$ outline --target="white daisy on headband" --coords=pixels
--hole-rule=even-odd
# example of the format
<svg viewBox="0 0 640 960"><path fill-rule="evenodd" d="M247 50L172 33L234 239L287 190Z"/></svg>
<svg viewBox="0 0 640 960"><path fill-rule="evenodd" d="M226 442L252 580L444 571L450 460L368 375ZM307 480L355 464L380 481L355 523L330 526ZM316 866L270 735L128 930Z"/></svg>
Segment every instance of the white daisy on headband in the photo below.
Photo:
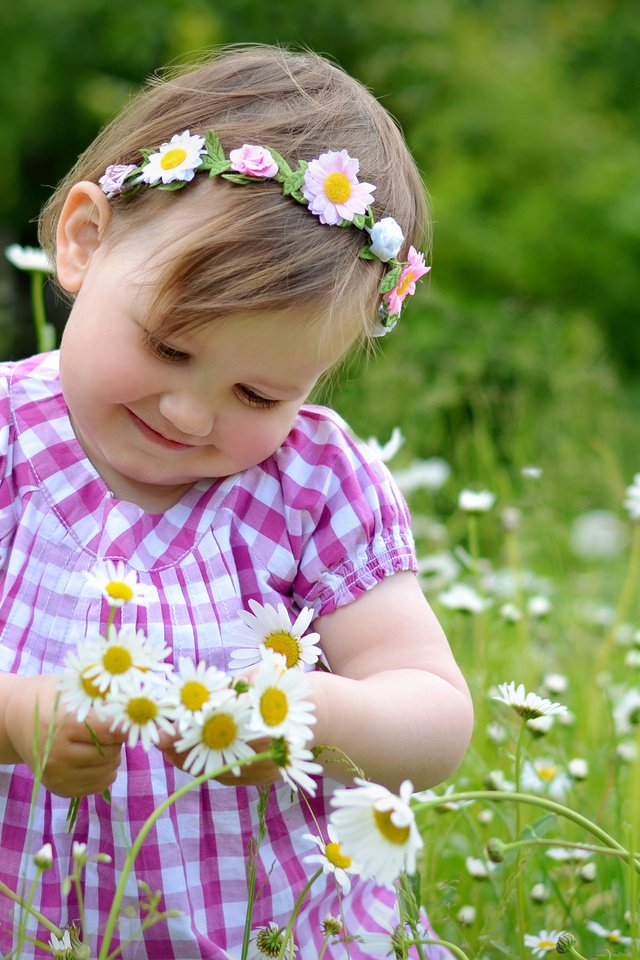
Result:
<svg viewBox="0 0 640 960"><path fill-rule="evenodd" d="M141 181L150 185L157 184L159 180L163 184L169 184L176 181L189 182L194 178L196 171L200 166L202 156L205 152L205 137L197 135L191 135L188 129L182 133L174 135L169 142L163 143L156 152L151 152L147 157L147 161L140 174Z"/></svg>
<svg viewBox="0 0 640 960"><path fill-rule="evenodd" d="M243 669L259 662L262 650L269 649L284 656L287 668L302 668L306 665L313 665L318 661L321 651L317 643L321 637L316 632L304 635L314 616L314 609L306 607L300 612L292 625L287 608L281 602L276 608L269 604L261 605L254 600L249 600L249 605L252 612L240 611L239 616L244 625L233 633L233 638L239 646L233 651L229 665L230 670Z"/></svg>
<svg viewBox="0 0 640 960"><path fill-rule="evenodd" d="M154 586L139 583L136 571L132 570L127 571L125 565L122 561L98 560L91 570L85 572L87 590L102 595L111 607L121 607L127 603L145 606L152 600L157 599L157 592Z"/></svg>

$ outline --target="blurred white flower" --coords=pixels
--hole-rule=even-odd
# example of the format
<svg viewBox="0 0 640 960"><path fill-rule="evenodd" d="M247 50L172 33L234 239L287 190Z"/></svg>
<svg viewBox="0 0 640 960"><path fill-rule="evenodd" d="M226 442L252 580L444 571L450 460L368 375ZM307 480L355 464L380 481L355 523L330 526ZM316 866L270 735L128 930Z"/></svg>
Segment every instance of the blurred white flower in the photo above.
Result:
<svg viewBox="0 0 640 960"><path fill-rule="evenodd" d="M619 929L607 929L596 921L586 920L585 925L589 930L597 936L605 940L611 944L622 944L629 945L633 942L630 937L622 935Z"/></svg>
<svg viewBox="0 0 640 960"><path fill-rule="evenodd" d="M502 770L498 769L487 771L483 779L486 789L501 791L512 792L515 790L515 784L506 778Z"/></svg>
<svg viewBox="0 0 640 960"><path fill-rule="evenodd" d="M625 690L621 693L617 689L615 692L616 699L613 709L613 717L616 730L619 735L625 735L630 733L640 726L640 688L632 687Z"/></svg>
<svg viewBox="0 0 640 960"><path fill-rule="evenodd" d="M541 882L534 884L530 891L530 896L531 900L537 903L542 903L549 899L550 895L550 891L544 883Z"/></svg>
<svg viewBox="0 0 640 960"><path fill-rule="evenodd" d="M487 724L487 738L496 744L504 743L508 735L506 728L501 724L494 722Z"/></svg>
<svg viewBox="0 0 640 960"><path fill-rule="evenodd" d="M544 715L544 716L532 718L526 721L527 728L534 736L541 737L547 734L551 729L553 725L553 716Z"/></svg>
<svg viewBox="0 0 640 960"><path fill-rule="evenodd" d="M589 860L592 855L591 851L579 848L553 847L549 847L545 852L546 856L556 862L579 862Z"/></svg>
<svg viewBox="0 0 640 960"><path fill-rule="evenodd" d="M597 874L597 866L595 862L587 862L577 867L575 871L576 877L584 883L591 883L595 881Z"/></svg>
<svg viewBox="0 0 640 960"><path fill-rule="evenodd" d="M12 265L24 271L52 273L53 267L45 251L39 248L35 248L30 246L24 246L14 243L5 248L5 255Z"/></svg>
<svg viewBox="0 0 640 960"><path fill-rule="evenodd" d="M503 509L500 515L501 523L504 530L508 532L512 532L519 529L521 520L521 511L516 507L510 506Z"/></svg>
<svg viewBox="0 0 640 960"><path fill-rule="evenodd" d="M549 613L551 609L551 602L549 598L543 595L530 596L527 601L527 613L532 617L540 619L546 617Z"/></svg>
<svg viewBox="0 0 640 960"><path fill-rule="evenodd" d="M568 685L568 679L565 674L557 673L546 673L543 678L542 683L543 688L548 692L557 695L566 692Z"/></svg>
<svg viewBox="0 0 640 960"><path fill-rule="evenodd" d="M343 851L361 865L360 873L363 878L373 878L381 885L391 887L401 872L415 873L417 852L423 847L423 840L416 826L414 814L409 804L413 788L410 781L403 781L398 797L382 786L354 777L355 787L335 790L330 802L333 808L329 820L341 838Z"/></svg>
<svg viewBox="0 0 640 960"><path fill-rule="evenodd" d="M628 541L627 529L619 517L610 511L604 510L594 510L582 514L573 521L570 532L570 543L574 554L583 559L605 559L617 556L623 551Z"/></svg>
<svg viewBox="0 0 640 960"><path fill-rule="evenodd" d="M421 584L425 591L433 591L441 589L456 579L460 572L460 566L451 553L443 551L438 553L434 553L418 559L418 573Z"/></svg>
<svg viewBox="0 0 640 960"><path fill-rule="evenodd" d="M467 513L479 514L487 512L492 509L495 503L496 497L495 493L485 490L476 492L468 489L464 489L459 493L458 502L458 508Z"/></svg>
<svg viewBox="0 0 640 960"><path fill-rule="evenodd" d="M382 444L375 437L371 437L367 440L367 444L377 457L386 463L393 459L402 447L404 445L405 439L399 427L395 426L393 429L389 440Z"/></svg>
<svg viewBox="0 0 640 960"><path fill-rule="evenodd" d="M640 650L635 648L627 652L625 656L625 665L633 669L640 669Z"/></svg>
<svg viewBox="0 0 640 960"><path fill-rule="evenodd" d="M499 694L491 698L510 707L526 720L538 717L565 713L567 708L563 705L541 697L532 692L526 693L523 683L516 686L515 681L498 685Z"/></svg>
<svg viewBox="0 0 640 960"><path fill-rule="evenodd" d="M465 860L465 865L468 873L472 878L480 880L487 879L490 873L496 870L497 864L484 859L467 856Z"/></svg>
<svg viewBox="0 0 640 960"><path fill-rule="evenodd" d="M563 931L549 930L543 929L537 935L525 934L524 941L525 946L531 948L533 957L538 958L543 958L548 952L553 951L555 952L558 939Z"/></svg>
<svg viewBox="0 0 640 960"><path fill-rule="evenodd" d="M549 795L552 799L561 800L566 794L571 785L571 781L566 772L550 759L543 758L532 761L525 761L522 766L521 775L521 786L524 791L529 791L538 793L543 792Z"/></svg>
<svg viewBox="0 0 640 960"><path fill-rule="evenodd" d="M249 600L250 612L242 610L238 614L244 626L235 629L231 637L238 645L232 653L229 665L231 670L244 669L260 662L262 650L269 649L285 657L287 668L296 668L303 669L305 665L313 665L318 661L321 651L317 643L320 639L317 633L304 634L315 616L313 608L305 607L298 615L292 625L288 610L281 602L276 608L269 604L262 605L254 600Z"/></svg>
<svg viewBox="0 0 640 960"><path fill-rule="evenodd" d="M437 805L432 808L438 812L450 812L458 810L473 803L473 800L466 800L450 801L447 799L449 795L458 792L456 788L453 784L449 784L441 794L432 789L429 789L415 793L412 798L415 802L438 801Z"/></svg>
<svg viewBox="0 0 640 960"><path fill-rule="evenodd" d="M477 913L476 908L472 905L467 904L460 907L457 913L456 917L459 923L464 926L470 926L475 922Z"/></svg>
<svg viewBox="0 0 640 960"><path fill-rule="evenodd" d="M502 619L511 624L514 624L522 619L522 612L514 603L505 603L500 607L499 612Z"/></svg>
<svg viewBox="0 0 640 960"><path fill-rule="evenodd" d="M424 489L430 492L436 492L448 481L451 471L450 466L442 459L436 457L425 460L417 460L411 463L406 469L393 471L396 482L403 493L407 495L419 489Z"/></svg>
<svg viewBox="0 0 640 960"><path fill-rule="evenodd" d="M640 473L635 473L632 484L626 488L626 496L624 502L624 506L627 510L632 520L636 520L640 519Z"/></svg>
<svg viewBox="0 0 640 960"><path fill-rule="evenodd" d="M487 825L493 822L494 816L494 812L490 809L486 808L479 812L477 818L480 823L484 825Z"/></svg>
<svg viewBox="0 0 640 960"><path fill-rule="evenodd" d="M524 466L521 470L521 476L532 479L539 479L543 474L543 469L537 466L530 465Z"/></svg>
<svg viewBox="0 0 640 960"><path fill-rule="evenodd" d="M627 763L634 763L638 753L636 744L634 742L622 741L616 747L616 754L621 761Z"/></svg>
<svg viewBox="0 0 640 960"><path fill-rule="evenodd" d="M272 747L274 751L274 760L278 766L281 777L294 790L303 789L311 796L315 796L316 790L316 783L311 777L322 774L323 767L313 759L313 753L305 747L302 741L281 736L272 740Z"/></svg>
<svg viewBox="0 0 640 960"><path fill-rule="evenodd" d="M586 759L576 757L570 760L568 764L568 771L571 777L575 780L581 781L586 779L589 774L589 767Z"/></svg>
<svg viewBox="0 0 640 960"><path fill-rule="evenodd" d="M483 597L479 594L471 587L467 585L459 583L453 583L449 589L439 594L438 599L439 603L445 608L460 612L474 614L480 613L491 605L491 600Z"/></svg>

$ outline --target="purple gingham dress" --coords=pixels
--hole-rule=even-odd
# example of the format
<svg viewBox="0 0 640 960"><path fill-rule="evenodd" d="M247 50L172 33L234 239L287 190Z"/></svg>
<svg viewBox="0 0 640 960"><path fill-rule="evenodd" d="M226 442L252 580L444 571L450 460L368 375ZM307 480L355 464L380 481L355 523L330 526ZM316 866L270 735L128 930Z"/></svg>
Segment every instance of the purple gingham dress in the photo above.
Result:
<svg viewBox="0 0 640 960"><path fill-rule="evenodd" d="M107 605L87 595L84 576L98 558L121 560L157 589L159 601L147 607L123 607L122 621L146 630L161 624L174 654L226 668L233 643L229 634L251 598L263 603L285 602L293 614L306 604L321 616L346 603L390 573L416 567L406 507L384 467L350 437L339 417L324 407L303 407L288 438L271 458L239 475L198 483L165 514L148 514L135 504L114 499L75 438L60 387L57 352L0 365L0 671L27 675L61 672L66 655L89 627L106 624ZM143 845L123 901L124 911L113 945L134 938L122 953L125 960L239 959L247 897L246 852L257 827L258 788L232 788L212 782L187 794L161 817ZM67 800L40 790L30 836L27 832L32 782L27 766L0 766L0 879L15 889L18 877L33 876L32 854L50 841L55 863L43 876L35 904L57 924L80 917L74 891L63 900L59 887L72 868L71 841L86 842L88 854L108 853L112 863L88 863L84 879L85 912L95 958L96 935L102 930L126 853L148 814L190 777L165 762L160 751L126 747L110 806L98 795L83 799L73 835L66 831ZM318 849L302 836L323 827L334 782L322 779L310 809L284 784L271 789L266 812L266 834L259 850L253 927L287 923L298 894L315 869L301 859ZM393 895L372 883L354 880L352 891L339 902L333 877L322 877L313 887L294 929L300 960L317 960L325 914L344 915L349 935L389 931L395 925ZM140 932L138 879L163 892L160 909L178 909L182 915ZM13 904L0 894L0 955L12 948ZM354 944L330 946L325 957L359 959L387 951ZM28 932L47 942L49 933L30 921ZM42 955L29 946L20 959Z"/></svg>

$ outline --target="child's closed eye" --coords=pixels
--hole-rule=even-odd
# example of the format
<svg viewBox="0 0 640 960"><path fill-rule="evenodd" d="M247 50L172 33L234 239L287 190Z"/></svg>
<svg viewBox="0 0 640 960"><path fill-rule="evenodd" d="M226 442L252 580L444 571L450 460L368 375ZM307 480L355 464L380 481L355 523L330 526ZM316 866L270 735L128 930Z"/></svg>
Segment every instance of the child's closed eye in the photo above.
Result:
<svg viewBox="0 0 640 960"><path fill-rule="evenodd" d="M148 331L144 330L144 341L147 346L155 356L162 360L169 362L183 362L189 359L189 354L175 348L170 345L159 340Z"/></svg>
<svg viewBox="0 0 640 960"><path fill-rule="evenodd" d="M278 405L280 401L276 399L265 397L257 393L249 387L243 384L236 384L236 390L242 401L251 406L266 409L270 409Z"/></svg>

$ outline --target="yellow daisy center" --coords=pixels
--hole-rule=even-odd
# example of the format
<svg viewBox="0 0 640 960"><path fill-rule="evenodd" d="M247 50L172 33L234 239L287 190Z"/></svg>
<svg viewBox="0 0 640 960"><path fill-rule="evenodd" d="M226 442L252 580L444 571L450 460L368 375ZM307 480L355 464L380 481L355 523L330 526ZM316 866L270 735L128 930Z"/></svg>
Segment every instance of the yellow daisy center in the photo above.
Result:
<svg viewBox="0 0 640 960"><path fill-rule="evenodd" d="M165 170L173 169L183 163L187 156L187 151L183 148L173 148L175 149L168 150L162 157L160 161L160 167Z"/></svg>
<svg viewBox="0 0 640 960"><path fill-rule="evenodd" d="M260 701L260 710L262 718L267 726L276 726L284 721L287 716L289 707L286 695L279 688L271 687L266 690L262 695Z"/></svg>
<svg viewBox="0 0 640 960"><path fill-rule="evenodd" d="M124 647L114 645L107 649L103 658L103 666L110 674L115 675L126 673L133 666L133 660L129 651Z"/></svg>
<svg viewBox="0 0 640 960"><path fill-rule="evenodd" d="M402 279L397 288L396 292L398 296L402 296L406 294L409 286L414 279L413 271L409 271L406 276Z"/></svg>
<svg viewBox="0 0 640 960"><path fill-rule="evenodd" d="M284 631L278 631L269 635L265 641L265 646L274 651L285 656L287 668L295 667L300 661L300 645L298 640L289 633Z"/></svg>
<svg viewBox="0 0 640 960"><path fill-rule="evenodd" d="M86 676L86 671L92 668L88 667L81 675L80 680L82 688L88 696L94 699L103 697L106 693L101 692L94 681L94 679Z"/></svg>
<svg viewBox="0 0 640 960"><path fill-rule="evenodd" d="M555 941L546 940L544 941L540 941L537 945L538 949L547 949L556 947Z"/></svg>
<svg viewBox="0 0 640 960"><path fill-rule="evenodd" d="M374 816L376 825L381 834L390 842L394 844L401 845L405 844L408 840L410 831L408 826L404 826L398 827L392 822L391 818L393 810L381 811L374 808Z"/></svg>
<svg viewBox="0 0 640 960"><path fill-rule="evenodd" d="M352 859L343 853L340 844L336 842L330 842L325 845L325 855L331 864L338 868L346 869L350 867L352 862Z"/></svg>
<svg viewBox="0 0 640 960"><path fill-rule="evenodd" d="M188 710L195 711L201 709L204 704L209 700L209 691L205 685L197 681L188 681L182 687L180 696L182 703Z"/></svg>
<svg viewBox="0 0 640 960"><path fill-rule="evenodd" d="M536 772L539 778L545 782L549 782L554 779L557 773L557 768L551 764L547 766L536 766Z"/></svg>
<svg viewBox="0 0 640 960"><path fill-rule="evenodd" d="M620 943L620 936L616 931L612 931L608 933L606 940L612 943Z"/></svg>
<svg viewBox="0 0 640 960"><path fill-rule="evenodd" d="M110 598L126 602L131 600L134 595L133 589L126 583L122 581L110 581L105 588L106 592Z"/></svg>
<svg viewBox="0 0 640 960"><path fill-rule="evenodd" d="M202 741L209 749L221 750L230 746L236 738L237 732L237 725L234 719L230 714L220 713L212 716L203 724Z"/></svg>
<svg viewBox="0 0 640 960"><path fill-rule="evenodd" d="M150 699L146 697L137 697L130 699L126 707L126 713L132 722L141 726L156 718L158 711L157 705Z"/></svg>
<svg viewBox="0 0 640 960"><path fill-rule="evenodd" d="M352 188L349 179L344 173L338 172L333 172L327 176L324 182L324 192L329 201L336 204L343 204L348 200L352 192Z"/></svg>

